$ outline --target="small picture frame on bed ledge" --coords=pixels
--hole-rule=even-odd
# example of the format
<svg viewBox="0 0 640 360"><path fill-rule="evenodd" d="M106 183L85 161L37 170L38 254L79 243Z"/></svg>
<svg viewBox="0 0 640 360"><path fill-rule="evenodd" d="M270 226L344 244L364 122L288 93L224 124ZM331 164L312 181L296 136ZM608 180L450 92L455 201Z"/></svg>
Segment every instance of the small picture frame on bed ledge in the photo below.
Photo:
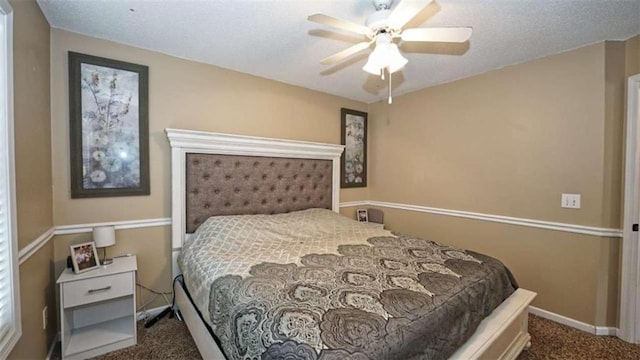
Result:
<svg viewBox="0 0 640 360"><path fill-rule="evenodd" d="M73 266L73 270L76 274L99 268L100 264L95 244L96 243L92 241L73 245L70 246L71 258Z"/></svg>
<svg viewBox="0 0 640 360"><path fill-rule="evenodd" d="M368 222L368 210L366 209L358 209L356 210L357 218L358 222Z"/></svg>

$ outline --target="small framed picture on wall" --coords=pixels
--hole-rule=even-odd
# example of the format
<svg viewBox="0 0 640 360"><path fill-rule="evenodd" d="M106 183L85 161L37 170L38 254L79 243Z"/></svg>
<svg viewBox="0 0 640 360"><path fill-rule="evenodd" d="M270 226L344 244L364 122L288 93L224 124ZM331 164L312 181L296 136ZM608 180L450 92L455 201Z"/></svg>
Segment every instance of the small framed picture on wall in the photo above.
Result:
<svg viewBox="0 0 640 360"><path fill-rule="evenodd" d="M346 146L341 158L341 188L367 187L367 113L343 108L341 110L341 144Z"/></svg>
<svg viewBox="0 0 640 360"><path fill-rule="evenodd" d="M360 222L368 222L368 210L366 209L357 209L357 220Z"/></svg>

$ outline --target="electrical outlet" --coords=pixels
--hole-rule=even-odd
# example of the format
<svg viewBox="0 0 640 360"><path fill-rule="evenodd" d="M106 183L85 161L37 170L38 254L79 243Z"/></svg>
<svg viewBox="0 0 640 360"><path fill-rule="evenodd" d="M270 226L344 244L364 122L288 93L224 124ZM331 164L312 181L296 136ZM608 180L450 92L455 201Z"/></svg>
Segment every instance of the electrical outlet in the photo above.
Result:
<svg viewBox="0 0 640 360"><path fill-rule="evenodd" d="M579 194L562 194L561 201L561 207L563 208L567 208L580 209L581 207L581 195Z"/></svg>
<svg viewBox="0 0 640 360"><path fill-rule="evenodd" d="M45 306L42 311L42 322L43 330L46 330L48 323L48 308L49 307Z"/></svg>

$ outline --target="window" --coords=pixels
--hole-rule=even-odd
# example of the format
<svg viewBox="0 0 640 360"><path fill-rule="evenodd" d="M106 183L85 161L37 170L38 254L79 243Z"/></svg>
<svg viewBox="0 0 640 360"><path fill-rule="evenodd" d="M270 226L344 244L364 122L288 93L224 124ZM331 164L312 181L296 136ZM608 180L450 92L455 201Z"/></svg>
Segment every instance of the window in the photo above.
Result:
<svg viewBox="0 0 640 360"><path fill-rule="evenodd" d="M0 359L6 358L21 335L18 268L17 229L16 221L13 132L13 43L12 39L13 17L13 12L7 0L0 0Z"/></svg>

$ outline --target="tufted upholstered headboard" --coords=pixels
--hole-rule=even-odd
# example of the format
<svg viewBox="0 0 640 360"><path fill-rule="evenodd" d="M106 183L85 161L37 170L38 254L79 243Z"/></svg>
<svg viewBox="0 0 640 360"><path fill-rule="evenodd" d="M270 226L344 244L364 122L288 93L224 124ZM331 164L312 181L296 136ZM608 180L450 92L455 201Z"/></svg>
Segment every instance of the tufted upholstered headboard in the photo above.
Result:
<svg viewBox="0 0 640 360"><path fill-rule="evenodd" d="M210 216L221 215L256 214L266 214L283 213L311 208L323 208L332 209L332 160L326 160L226 155L214 154L186 153L186 232L191 233Z"/></svg>
<svg viewBox="0 0 640 360"><path fill-rule="evenodd" d="M339 189L340 157L344 149L343 145L319 143L174 129L165 129L171 146L171 208L173 275L179 274L176 260L183 243L198 225L212 215L260 213L279 213L315 207L327 208L339 212Z"/></svg>

